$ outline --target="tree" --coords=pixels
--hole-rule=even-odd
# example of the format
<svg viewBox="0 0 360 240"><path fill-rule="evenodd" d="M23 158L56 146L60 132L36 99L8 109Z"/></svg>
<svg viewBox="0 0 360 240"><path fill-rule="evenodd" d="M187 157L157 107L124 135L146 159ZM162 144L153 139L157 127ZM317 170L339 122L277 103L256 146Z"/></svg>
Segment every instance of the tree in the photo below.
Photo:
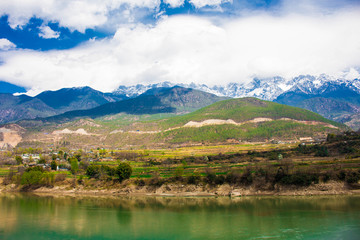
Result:
<svg viewBox="0 0 360 240"><path fill-rule="evenodd" d="M71 172L74 174L76 174L79 168L78 164L78 160L75 158L70 158Z"/></svg>
<svg viewBox="0 0 360 240"><path fill-rule="evenodd" d="M41 184L43 177L43 173L40 171L31 171L27 172L24 172L22 176L21 177L21 183L22 185L26 185L30 186L33 185L37 185Z"/></svg>
<svg viewBox="0 0 360 240"><path fill-rule="evenodd" d="M329 155L328 148L325 146L316 146L317 150L315 153L315 156L318 157L328 157Z"/></svg>
<svg viewBox="0 0 360 240"><path fill-rule="evenodd" d="M74 155L74 156L77 160L79 163L81 160L81 154L79 153L77 154Z"/></svg>
<svg viewBox="0 0 360 240"><path fill-rule="evenodd" d="M50 165L52 170L56 170L57 168L57 164L55 160L53 160Z"/></svg>
<svg viewBox="0 0 360 240"><path fill-rule="evenodd" d="M184 173L184 168L182 167L177 167L175 171L174 176L176 180L182 180L182 177Z"/></svg>
<svg viewBox="0 0 360 240"><path fill-rule="evenodd" d="M44 156L41 156L38 162L40 164L45 164L46 162L46 160Z"/></svg>
<svg viewBox="0 0 360 240"><path fill-rule="evenodd" d="M132 169L130 165L127 163L120 163L116 169L116 173L119 177L119 181L122 181L126 179L129 179L132 173Z"/></svg>
<svg viewBox="0 0 360 240"><path fill-rule="evenodd" d="M15 159L18 165L23 163L23 160L21 156L15 156Z"/></svg>
<svg viewBox="0 0 360 240"><path fill-rule="evenodd" d="M60 150L59 149L58 154L59 158L62 158L64 155L64 151Z"/></svg>

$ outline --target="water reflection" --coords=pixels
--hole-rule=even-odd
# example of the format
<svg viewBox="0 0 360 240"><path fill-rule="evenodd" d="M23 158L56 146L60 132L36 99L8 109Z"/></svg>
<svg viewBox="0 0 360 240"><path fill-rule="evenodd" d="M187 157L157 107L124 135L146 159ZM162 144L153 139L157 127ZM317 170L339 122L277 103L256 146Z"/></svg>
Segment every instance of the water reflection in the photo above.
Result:
<svg viewBox="0 0 360 240"><path fill-rule="evenodd" d="M344 236L360 236L360 196L304 197L267 197L227 198L186 198L164 197L99 197L43 196L6 194L0 196L0 239L113 239L231 239L258 238L270 237L283 238L334 238Z"/></svg>

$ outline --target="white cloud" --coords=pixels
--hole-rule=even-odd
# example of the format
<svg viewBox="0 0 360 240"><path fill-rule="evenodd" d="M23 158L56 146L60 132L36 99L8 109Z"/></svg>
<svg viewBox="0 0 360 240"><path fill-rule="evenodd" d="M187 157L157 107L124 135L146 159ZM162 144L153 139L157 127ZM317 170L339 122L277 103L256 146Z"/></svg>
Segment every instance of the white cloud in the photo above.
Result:
<svg viewBox="0 0 360 240"><path fill-rule="evenodd" d="M123 6L131 9L136 8L143 8L154 9L158 7L160 3L160 0L25 0L13 0L9 1L0 1L0 15L9 15L8 22L12 28L21 27L27 24L30 19L35 16L49 22L50 21L59 22L60 26L67 27L73 30L77 30L83 32L88 28L92 28L103 25L108 21L112 11L119 9Z"/></svg>
<svg viewBox="0 0 360 240"><path fill-rule="evenodd" d="M183 0L164 0L164 3L168 4L171 8L175 8L179 7L183 5L185 1Z"/></svg>
<svg viewBox="0 0 360 240"><path fill-rule="evenodd" d="M189 0L189 2L195 6L197 8L201 8L207 6L218 6L222 4L223 3L228 3L228 2L232 3L232 0Z"/></svg>
<svg viewBox="0 0 360 240"><path fill-rule="evenodd" d="M2 50L6 51L11 49L16 48L16 45L7 39L3 38L1 38L0 41L0 50Z"/></svg>
<svg viewBox="0 0 360 240"><path fill-rule="evenodd" d="M318 75L323 73L334 76L343 76L343 70L355 69L360 66L360 12L358 8L353 10L330 15L314 16L293 15L279 16L260 15L219 22L200 17L182 16L164 18L154 26L140 24L119 28L113 38L91 41L73 49L42 52L23 50L0 52L0 58L4 61L0 68L0 79L27 87L37 91L87 85L103 91L111 91L119 85L130 85L140 83L152 83L165 81L189 83L224 84L231 82L244 82L256 77L282 76L289 78L304 74Z"/></svg>
<svg viewBox="0 0 360 240"><path fill-rule="evenodd" d="M89 28L93 28L117 22L117 24L124 23L133 22L137 13L136 9L143 8L147 9L146 14L153 14L160 10L160 6L161 0L14 0L8 1L0 1L0 16L8 15L9 25L13 28L21 28L28 23L33 16L44 20L46 22L58 22L63 27L82 32ZM200 8L208 6L216 7L223 3L232 2L232 0L189 0L196 8ZM182 6L185 0L163 0L173 8Z"/></svg>
<svg viewBox="0 0 360 240"><path fill-rule="evenodd" d="M46 39L59 38L60 36L60 32L57 32L53 30L48 26L43 25L39 27L40 32L39 35L41 37Z"/></svg>

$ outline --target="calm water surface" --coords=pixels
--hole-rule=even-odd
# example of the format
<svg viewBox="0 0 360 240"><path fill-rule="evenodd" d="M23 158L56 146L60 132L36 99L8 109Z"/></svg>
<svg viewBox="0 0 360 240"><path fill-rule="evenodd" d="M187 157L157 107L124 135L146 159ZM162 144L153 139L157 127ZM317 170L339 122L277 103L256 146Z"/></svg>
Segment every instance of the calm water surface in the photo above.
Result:
<svg viewBox="0 0 360 240"><path fill-rule="evenodd" d="M28 195L0 195L0 239L265 239L360 239L360 196L302 197L273 197L219 198L183 198L161 197L115 197L111 198L93 197L40 197Z"/></svg>

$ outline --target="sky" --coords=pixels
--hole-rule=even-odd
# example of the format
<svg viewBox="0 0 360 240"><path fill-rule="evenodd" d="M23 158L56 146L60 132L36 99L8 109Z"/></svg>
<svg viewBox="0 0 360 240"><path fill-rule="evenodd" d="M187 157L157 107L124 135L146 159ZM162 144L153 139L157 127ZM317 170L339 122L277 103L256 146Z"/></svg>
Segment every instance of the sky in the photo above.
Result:
<svg viewBox="0 0 360 240"><path fill-rule="evenodd" d="M306 74L315 75L326 74L333 77L352 79L360 77L360 0L210 0L11 0L0 0L0 80L27 88L29 96L45 90L55 90L66 87L89 86L100 91L111 92L121 85L149 84L162 82L206 84L210 86L231 83L249 82L254 78L265 78L280 76L289 79Z"/></svg>

